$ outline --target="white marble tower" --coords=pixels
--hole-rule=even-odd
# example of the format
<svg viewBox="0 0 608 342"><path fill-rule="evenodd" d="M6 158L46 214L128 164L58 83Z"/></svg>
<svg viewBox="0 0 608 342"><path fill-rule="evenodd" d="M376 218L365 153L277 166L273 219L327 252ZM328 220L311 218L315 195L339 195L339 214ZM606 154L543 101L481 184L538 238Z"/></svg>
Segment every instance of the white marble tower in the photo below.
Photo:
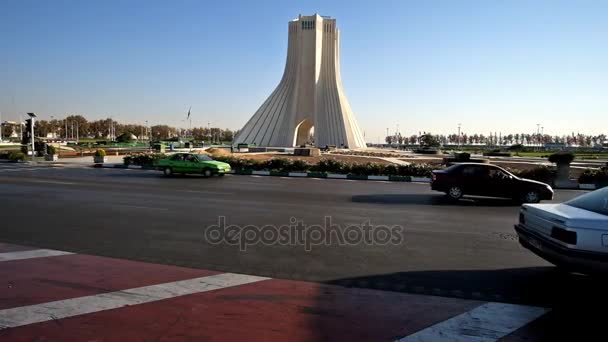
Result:
<svg viewBox="0 0 608 342"><path fill-rule="evenodd" d="M314 144L319 147L330 145L353 149L364 149L366 145L343 89L340 72L340 32L336 26L336 20L316 14L312 16L301 16L288 23L288 47L286 67L282 79L276 88L246 124L235 138L235 143L254 143L258 146L270 146L279 147L296 146L309 142L311 131L314 126Z"/></svg>

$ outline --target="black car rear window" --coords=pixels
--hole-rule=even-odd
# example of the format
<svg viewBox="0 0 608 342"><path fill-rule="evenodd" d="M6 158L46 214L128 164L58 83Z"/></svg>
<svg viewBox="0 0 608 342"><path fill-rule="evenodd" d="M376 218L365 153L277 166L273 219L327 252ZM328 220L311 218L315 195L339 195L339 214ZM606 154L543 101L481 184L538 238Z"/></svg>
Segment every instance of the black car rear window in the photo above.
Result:
<svg viewBox="0 0 608 342"><path fill-rule="evenodd" d="M594 212L605 215L608 215L608 187L606 187L583 195L582 195L573 199L569 201L565 202L565 204L582 209Z"/></svg>

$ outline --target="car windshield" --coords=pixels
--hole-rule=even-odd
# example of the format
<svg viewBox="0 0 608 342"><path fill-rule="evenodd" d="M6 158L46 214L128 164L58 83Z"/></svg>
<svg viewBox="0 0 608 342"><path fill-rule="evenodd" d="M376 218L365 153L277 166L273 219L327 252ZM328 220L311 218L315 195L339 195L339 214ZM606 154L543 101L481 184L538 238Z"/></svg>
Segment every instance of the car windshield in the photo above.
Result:
<svg viewBox="0 0 608 342"><path fill-rule="evenodd" d="M206 155L199 154L198 156L197 154L197 156L200 162L201 161L210 161L214 160L210 157Z"/></svg>
<svg viewBox="0 0 608 342"><path fill-rule="evenodd" d="M575 198L569 201L565 202L565 204L582 209L594 212L605 215L608 215L608 187L588 193Z"/></svg>

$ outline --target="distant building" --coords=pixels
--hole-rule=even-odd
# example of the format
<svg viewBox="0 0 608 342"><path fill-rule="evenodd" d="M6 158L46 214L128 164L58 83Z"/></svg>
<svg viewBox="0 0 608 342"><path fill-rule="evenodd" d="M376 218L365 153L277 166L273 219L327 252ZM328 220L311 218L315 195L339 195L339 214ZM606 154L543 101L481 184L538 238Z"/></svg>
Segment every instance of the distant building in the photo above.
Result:
<svg viewBox="0 0 608 342"><path fill-rule="evenodd" d="M550 150L563 150L566 148L566 144L562 143L545 143L544 146L545 149Z"/></svg>

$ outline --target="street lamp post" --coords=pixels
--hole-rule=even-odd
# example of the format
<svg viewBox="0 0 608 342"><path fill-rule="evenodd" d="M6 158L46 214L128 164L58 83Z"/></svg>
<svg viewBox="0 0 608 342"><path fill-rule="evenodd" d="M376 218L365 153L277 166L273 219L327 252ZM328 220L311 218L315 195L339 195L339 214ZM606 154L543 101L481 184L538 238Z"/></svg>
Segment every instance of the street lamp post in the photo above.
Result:
<svg viewBox="0 0 608 342"><path fill-rule="evenodd" d="M35 144L34 131L35 121L36 115L33 113L27 113L29 117L30 115L31 121L31 139L32 157L32 161L34 160L35 154Z"/></svg>
<svg viewBox="0 0 608 342"><path fill-rule="evenodd" d="M389 133L389 129L387 126L386 132L387 130L386 136L388 139ZM386 141L387 143L389 142L387 141Z"/></svg>
<svg viewBox="0 0 608 342"><path fill-rule="evenodd" d="M461 123L458 123L458 134L457 138L458 144L458 149L460 149L460 145L461 143L460 144L461 139L460 141L461 137L460 139L461 133L460 134L461 130Z"/></svg>

